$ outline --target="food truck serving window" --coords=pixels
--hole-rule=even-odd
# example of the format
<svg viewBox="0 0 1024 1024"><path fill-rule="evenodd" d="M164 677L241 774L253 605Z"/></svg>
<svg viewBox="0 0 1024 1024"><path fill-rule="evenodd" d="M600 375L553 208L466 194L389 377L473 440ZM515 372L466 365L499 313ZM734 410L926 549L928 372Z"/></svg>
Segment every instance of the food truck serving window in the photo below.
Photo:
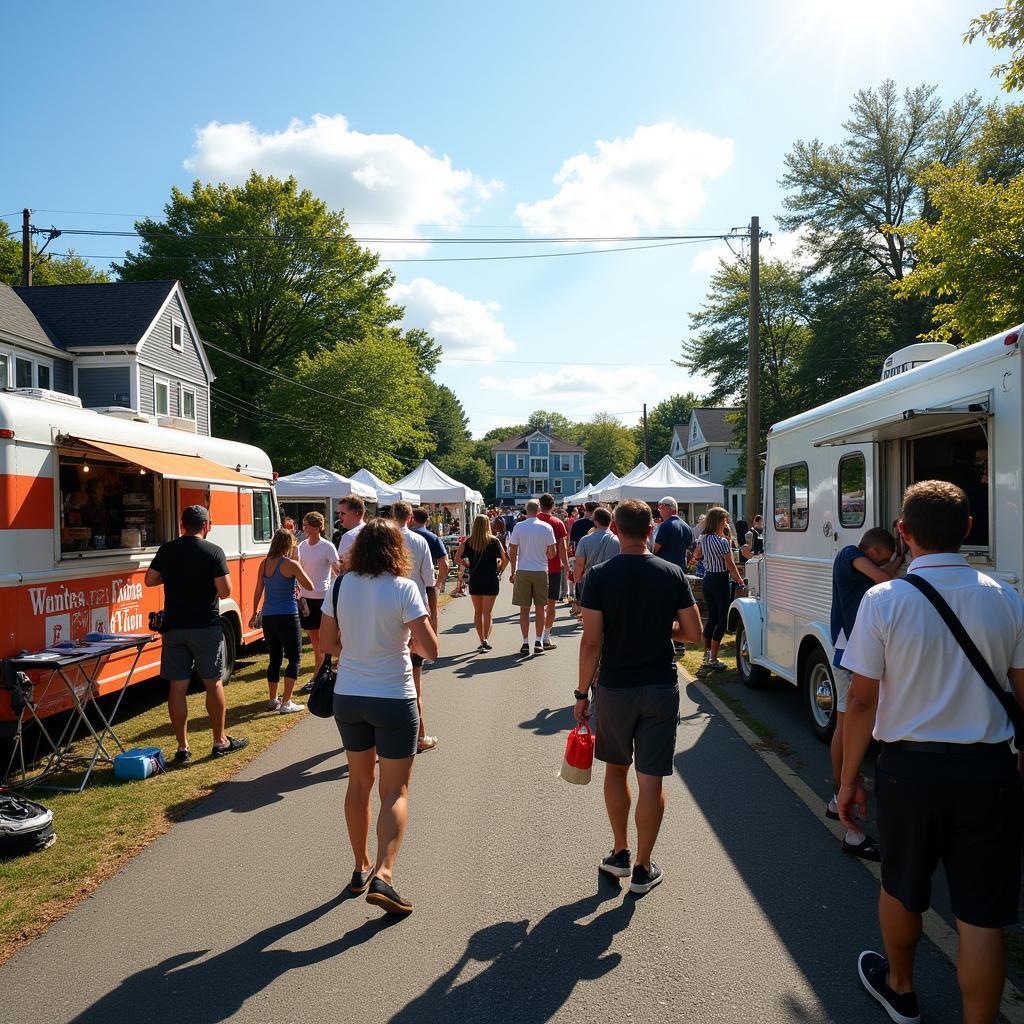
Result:
<svg viewBox="0 0 1024 1024"><path fill-rule="evenodd" d="M253 529L253 540L257 542L265 542L270 540L273 532L273 528L271 508L271 496L269 491L255 491L252 495Z"/></svg>
<svg viewBox="0 0 1024 1024"><path fill-rule="evenodd" d="M838 471L840 504L839 513L840 525L844 528L857 528L864 525L866 518L866 467L864 453L858 452L843 457L840 461Z"/></svg>
<svg viewBox="0 0 1024 1024"><path fill-rule="evenodd" d="M60 489L60 536L62 556L71 557L87 552L152 548L165 541L161 477L135 464L106 455L61 450L58 454Z"/></svg>

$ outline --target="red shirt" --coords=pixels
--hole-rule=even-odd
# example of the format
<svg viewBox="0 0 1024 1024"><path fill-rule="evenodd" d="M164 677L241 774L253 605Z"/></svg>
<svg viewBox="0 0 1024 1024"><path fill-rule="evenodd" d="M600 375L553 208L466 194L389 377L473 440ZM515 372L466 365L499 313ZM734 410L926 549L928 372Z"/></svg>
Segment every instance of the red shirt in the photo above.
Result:
<svg viewBox="0 0 1024 1024"><path fill-rule="evenodd" d="M557 517L553 515L542 511L538 513L537 518L549 524L554 532L556 544L556 557L548 559L548 571L550 575L562 572L562 563L558 553L559 545L559 541L563 538L567 538L568 532L563 522Z"/></svg>

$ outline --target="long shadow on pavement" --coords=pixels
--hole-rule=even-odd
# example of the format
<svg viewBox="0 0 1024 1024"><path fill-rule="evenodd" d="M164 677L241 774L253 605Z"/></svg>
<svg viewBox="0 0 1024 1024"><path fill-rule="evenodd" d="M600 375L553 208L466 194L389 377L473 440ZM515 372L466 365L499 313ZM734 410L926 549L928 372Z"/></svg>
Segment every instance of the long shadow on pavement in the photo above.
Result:
<svg viewBox="0 0 1024 1024"><path fill-rule="evenodd" d="M108 1024L112 1021L146 1020L150 1024L219 1024L235 1015L243 1004L288 971L321 963L369 940L399 920L385 915L367 922L332 941L310 950L295 951L269 948L321 918L349 898L345 892L322 905L259 932L232 948L203 960L208 949L179 953L132 975L76 1017L70 1024Z"/></svg>
<svg viewBox="0 0 1024 1024"><path fill-rule="evenodd" d="M335 756L337 750L331 749L316 754L253 779L243 780L232 779L220 784L212 795L190 809L188 815L192 819L208 817L222 812L243 813L255 811L279 802L289 793L324 782L334 782L346 777L348 768L344 762L332 769L313 771L323 762ZM172 816L189 809L190 805L171 805L168 810Z"/></svg>
<svg viewBox="0 0 1024 1024"><path fill-rule="evenodd" d="M617 884L601 881L598 893L547 913L531 930L527 920L501 922L478 930L470 939L461 958L426 990L391 1018L390 1024L449 1021L461 1024L492 1024L496 1020L514 1021L518 1024L541 1024L550 1020L571 997L577 983L599 978L618 968L622 955L608 952L616 934L628 927L635 908L636 898L627 893L624 899ZM457 984L460 975L474 960L489 965L461 984ZM579 923L613 898L618 902L586 924Z"/></svg>
<svg viewBox="0 0 1024 1024"><path fill-rule="evenodd" d="M544 708L539 711L533 719L519 723L519 728L532 731L539 736L550 736L564 733L574 727L573 706L555 709Z"/></svg>
<svg viewBox="0 0 1024 1024"><path fill-rule="evenodd" d="M817 995L832 1022L883 1020L885 1016L863 991L856 975L856 957L862 949L882 949L877 917L878 882L855 860L841 853L833 836L815 821L805 806L775 777L692 684L686 692L698 711L686 719L711 718L692 747L676 754L675 767L747 888L791 957ZM918 950L915 984L924 1015L930 1024L960 1020L960 1000L952 965L925 939ZM796 1020L807 1018L796 1012L794 1003L789 1007Z"/></svg>
<svg viewBox="0 0 1024 1024"><path fill-rule="evenodd" d="M478 655L471 660L457 665L454 669L454 675L463 679L467 679L514 669L529 661L529 656L523 656L517 652L504 655L496 655L492 652Z"/></svg>

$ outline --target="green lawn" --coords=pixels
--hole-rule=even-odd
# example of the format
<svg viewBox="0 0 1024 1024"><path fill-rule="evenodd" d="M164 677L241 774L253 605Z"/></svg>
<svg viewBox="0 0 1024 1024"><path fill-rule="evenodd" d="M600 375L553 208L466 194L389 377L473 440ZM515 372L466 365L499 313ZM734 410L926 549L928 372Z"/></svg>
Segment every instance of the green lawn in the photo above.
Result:
<svg viewBox="0 0 1024 1024"><path fill-rule="evenodd" d="M228 732L251 740L248 749L221 759L210 756L212 738L202 690L189 694L189 736L194 758L188 765L142 781L124 782L115 779L110 764L98 764L86 789L81 794L31 790L27 795L53 809L57 842L47 851L0 861L0 964L10 957L17 948L47 928L201 800L309 713L283 716L267 711L266 654L254 654L240 660L226 690ZM126 695L114 729L124 746L160 746L169 760L176 748L166 709L166 683L155 680L134 686ZM300 683L307 680L313 671L311 648L305 646Z"/></svg>

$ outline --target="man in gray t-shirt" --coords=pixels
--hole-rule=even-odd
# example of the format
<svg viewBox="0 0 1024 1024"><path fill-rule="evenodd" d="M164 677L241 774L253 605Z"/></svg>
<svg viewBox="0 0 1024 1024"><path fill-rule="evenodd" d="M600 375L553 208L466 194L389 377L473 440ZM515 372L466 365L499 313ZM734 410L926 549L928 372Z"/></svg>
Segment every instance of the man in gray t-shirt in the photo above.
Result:
<svg viewBox="0 0 1024 1024"><path fill-rule="evenodd" d="M582 589L584 577L588 570L619 554L620 547L618 538L610 531L611 515L607 508L599 507L593 511L594 529L577 542L573 569L577 587L577 596L582 601Z"/></svg>

